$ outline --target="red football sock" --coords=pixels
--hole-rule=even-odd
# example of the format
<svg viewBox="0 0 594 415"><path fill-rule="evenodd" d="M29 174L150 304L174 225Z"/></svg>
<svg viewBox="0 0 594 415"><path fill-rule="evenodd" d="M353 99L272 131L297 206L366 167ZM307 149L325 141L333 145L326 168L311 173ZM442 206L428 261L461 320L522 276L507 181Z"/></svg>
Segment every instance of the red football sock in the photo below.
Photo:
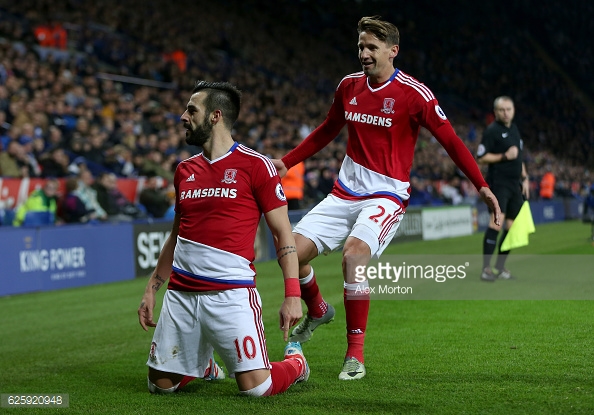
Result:
<svg viewBox="0 0 594 415"><path fill-rule="evenodd" d="M312 277L309 281L304 284L300 282L301 293L301 297L306 304L308 309L307 314L313 318L320 318L324 315L328 308L327 304L323 299L316 281L315 274L313 274L313 267L312 269ZM307 281L309 278L304 279Z"/></svg>
<svg viewBox="0 0 594 415"><path fill-rule="evenodd" d="M272 380L272 385L265 395L268 396L279 394L285 391L294 383L301 371L301 363L296 359L286 359L281 362L272 362L271 374Z"/></svg>
<svg viewBox="0 0 594 415"><path fill-rule="evenodd" d="M195 379L196 379L196 377L188 376L184 376L178 386L177 389L181 389L182 388L190 382Z"/></svg>
<svg viewBox="0 0 594 415"><path fill-rule="evenodd" d="M370 302L369 294L345 289L344 292L344 302L346 315L347 335L347 341L348 345L346 355L346 357L354 357L364 364L364 354L363 354L365 334L367 324Z"/></svg>

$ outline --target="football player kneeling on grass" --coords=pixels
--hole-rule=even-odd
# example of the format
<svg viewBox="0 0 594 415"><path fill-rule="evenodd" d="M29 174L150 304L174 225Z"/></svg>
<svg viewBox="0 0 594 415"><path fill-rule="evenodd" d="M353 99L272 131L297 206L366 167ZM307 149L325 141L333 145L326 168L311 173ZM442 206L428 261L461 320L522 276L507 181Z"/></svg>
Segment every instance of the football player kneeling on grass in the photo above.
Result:
<svg viewBox="0 0 594 415"><path fill-rule="evenodd" d="M203 147L202 153L181 162L176 169L174 183L176 195L174 220L172 230L161 251L156 268L150 277L138 311L140 323L144 330L156 326L148 361L148 384L150 392L169 393L176 391L195 378L219 379L224 377L222 370L213 360L213 351L217 352L230 374L234 376L241 392L253 396L268 396L283 392L293 384L308 379L309 369L299 342L289 342L285 348L284 361L271 363L268 358L263 325L261 300L255 284L254 243L260 218L263 214L274 237L278 260L285 281L285 298L280 310L280 327L287 342L289 330L302 316L296 247L288 215L287 203L276 169L268 158L234 141L230 132L239 114L241 94L232 84L218 82L197 82L181 120L186 130L187 144ZM168 277L169 281L157 325L153 321L155 294L166 282Z"/></svg>

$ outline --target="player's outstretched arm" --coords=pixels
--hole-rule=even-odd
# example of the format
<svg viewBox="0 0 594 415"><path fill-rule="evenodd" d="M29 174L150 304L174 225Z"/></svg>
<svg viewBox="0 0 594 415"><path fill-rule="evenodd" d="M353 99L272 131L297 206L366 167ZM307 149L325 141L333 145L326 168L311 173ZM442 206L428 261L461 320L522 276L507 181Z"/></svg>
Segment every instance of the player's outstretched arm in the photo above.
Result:
<svg viewBox="0 0 594 415"><path fill-rule="evenodd" d="M501 212L499 204L495 196L492 192L489 187L480 187L479 193L482 199L487 205L490 211L494 216L494 221L497 226L501 226Z"/></svg>
<svg viewBox="0 0 594 415"><path fill-rule="evenodd" d="M285 286L285 298L279 312L280 322L280 328L284 333L283 338L287 342L289 329L296 324L302 318L302 310L300 296L300 289L298 277L299 273L297 252L294 238L292 232L292 228L288 218L288 210L286 205L265 213L265 218L274 238L277 255L277 259L283 273Z"/></svg>
<svg viewBox="0 0 594 415"><path fill-rule="evenodd" d="M179 216L176 214L170 235L165 242L158 259L157 265L148 282L138 310L139 322L142 328L147 332L149 327L155 327L156 323L153 320L153 312L155 305L155 294L166 282L170 274L173 261L173 256L176 244L180 221Z"/></svg>

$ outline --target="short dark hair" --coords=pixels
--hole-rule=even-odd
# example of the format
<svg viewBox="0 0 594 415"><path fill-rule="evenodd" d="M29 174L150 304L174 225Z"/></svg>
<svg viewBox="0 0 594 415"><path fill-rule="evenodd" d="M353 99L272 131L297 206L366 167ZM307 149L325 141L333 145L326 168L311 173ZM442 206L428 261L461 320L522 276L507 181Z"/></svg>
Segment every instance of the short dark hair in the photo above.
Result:
<svg viewBox="0 0 594 415"><path fill-rule="evenodd" d="M400 37L398 28L393 24L389 22L381 20L381 16L377 16L366 17L362 17L358 23L358 29L357 27L358 34L365 32L373 34L378 39L383 42L390 45L399 45Z"/></svg>
<svg viewBox="0 0 594 415"><path fill-rule="evenodd" d="M207 91L207 95L204 102L206 112L209 113L218 109L223 113L223 117L225 121L225 125L230 131L238 118L241 104L241 92L233 85L227 82L215 82L197 81L192 92L193 94L203 90Z"/></svg>

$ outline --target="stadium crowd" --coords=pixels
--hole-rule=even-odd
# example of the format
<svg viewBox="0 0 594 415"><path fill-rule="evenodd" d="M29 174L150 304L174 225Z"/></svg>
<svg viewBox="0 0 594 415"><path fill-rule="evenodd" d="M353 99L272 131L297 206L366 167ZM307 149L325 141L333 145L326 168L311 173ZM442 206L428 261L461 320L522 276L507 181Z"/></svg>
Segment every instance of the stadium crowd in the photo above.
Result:
<svg viewBox="0 0 594 415"><path fill-rule="evenodd" d="M159 177L162 194L172 195L168 185L179 162L200 150L185 145L185 131L178 119L185 109L185 100L196 80L227 80L243 89L244 104L234 132L235 140L274 158L296 146L325 116L340 78L350 69L359 71L355 45L345 50L344 40L352 38L352 25L361 17L381 8L381 0L366 7L362 2L350 1L348 7L338 7L328 0L300 2L297 8L282 0L276 8L261 0L179 4L157 0L148 7L139 0L90 2L85 0L25 0L18 2L0 1L0 177L68 177L80 175L83 169L97 178L107 172L120 177ZM465 0L454 1L454 11L426 0L381 13L400 27L402 56L395 65L432 87L458 134L474 154L484 128L492 119L492 99L504 93L515 98L517 121L524 138L533 197L539 197L540 178L549 170L556 176L556 196L577 197L590 187L594 162L594 119L586 96L593 91L585 68L592 67L592 53L577 53L571 43L592 20L578 19L584 24L571 30L556 31L581 11L550 5L539 10L539 18L557 17L542 28L532 30L517 17L532 10L530 0L520 1L509 14L490 4L466 6ZM427 131L421 132L411 176L412 204L472 203L479 195ZM311 207L329 192L344 156L346 131L305 164L305 196L300 207ZM555 63L542 50L543 42L565 51ZM435 17L448 12L448 20ZM573 77L580 89L566 79Z"/></svg>

